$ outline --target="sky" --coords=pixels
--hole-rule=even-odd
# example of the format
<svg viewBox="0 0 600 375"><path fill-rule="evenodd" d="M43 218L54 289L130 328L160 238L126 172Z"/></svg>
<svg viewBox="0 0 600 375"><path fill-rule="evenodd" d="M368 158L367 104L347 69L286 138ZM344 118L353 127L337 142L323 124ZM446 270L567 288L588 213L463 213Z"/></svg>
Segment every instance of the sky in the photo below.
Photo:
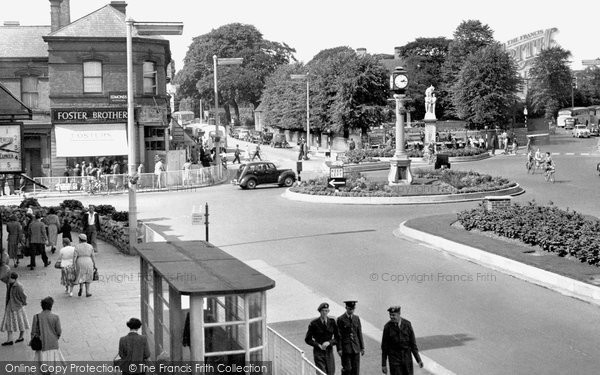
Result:
<svg viewBox="0 0 600 375"><path fill-rule="evenodd" d="M306 0L302 1L270 0L218 0L214 1L196 0L127 0L127 15L137 21L167 21L184 23L184 35L164 37L170 41L172 54L178 70L182 68L184 58L193 37L205 34L223 25L235 22L254 25L263 35L265 39L287 44L296 50L295 56L298 61L307 62L321 50L341 46L355 48L366 48L368 53L393 53L394 47L404 45L420 37L450 37L463 20L476 19L487 25L494 31L495 39L502 42L542 29L557 28L559 32L553 37L557 44L572 53L572 69L583 69L581 61L600 58L598 15L600 10L600 2L585 0L574 0L559 3L555 0L507 0L490 2L479 0L439 0L417 1L383 0L358 1L354 0ZM0 21L19 21L21 25L50 25L50 2L46 0L19 0L4 4L0 13ZM70 0L72 22L110 3L110 0Z"/></svg>

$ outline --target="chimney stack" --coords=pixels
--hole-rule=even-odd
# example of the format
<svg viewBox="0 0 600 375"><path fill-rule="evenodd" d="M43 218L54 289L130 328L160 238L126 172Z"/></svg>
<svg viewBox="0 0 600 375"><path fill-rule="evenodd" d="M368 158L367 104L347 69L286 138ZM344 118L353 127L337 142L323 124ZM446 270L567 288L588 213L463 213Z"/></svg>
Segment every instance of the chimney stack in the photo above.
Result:
<svg viewBox="0 0 600 375"><path fill-rule="evenodd" d="M60 16L61 11L60 7L62 0L50 0L51 10L51 32L53 32L59 29L60 29L60 25L61 21Z"/></svg>
<svg viewBox="0 0 600 375"><path fill-rule="evenodd" d="M70 24L70 0L62 0L62 2L60 5L60 28L61 28Z"/></svg>
<svg viewBox="0 0 600 375"><path fill-rule="evenodd" d="M126 1L111 1L110 5L114 8L118 10L124 14L126 14L126 9L127 5Z"/></svg>

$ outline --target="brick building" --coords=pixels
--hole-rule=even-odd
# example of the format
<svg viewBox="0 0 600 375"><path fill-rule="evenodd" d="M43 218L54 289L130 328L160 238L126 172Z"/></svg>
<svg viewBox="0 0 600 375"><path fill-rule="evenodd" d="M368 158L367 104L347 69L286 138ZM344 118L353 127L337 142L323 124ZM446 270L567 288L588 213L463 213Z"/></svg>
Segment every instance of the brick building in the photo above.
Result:
<svg viewBox="0 0 600 375"><path fill-rule="evenodd" d="M127 93L126 46L126 2L115 1L75 21L70 21L69 0L50 0L51 26L22 26L13 22L0 27L0 81L16 96L33 110L33 120L25 122L24 139L26 175L34 176L61 176L66 167L84 161L98 163L116 161L122 162L122 172L126 173L125 162L127 152ZM138 35L133 31L133 58L136 126L138 147L137 161L145 162L147 171L153 163L149 155L168 150L168 133L169 97L166 91L168 65L171 61L169 41L157 36L147 37Z"/></svg>

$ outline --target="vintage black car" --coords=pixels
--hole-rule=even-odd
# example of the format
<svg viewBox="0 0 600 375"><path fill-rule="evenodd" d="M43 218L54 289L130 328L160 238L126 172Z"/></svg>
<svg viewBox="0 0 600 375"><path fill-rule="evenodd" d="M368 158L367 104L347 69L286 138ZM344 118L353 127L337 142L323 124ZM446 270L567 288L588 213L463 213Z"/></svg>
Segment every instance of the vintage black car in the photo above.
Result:
<svg viewBox="0 0 600 375"><path fill-rule="evenodd" d="M285 134L275 134L272 139L271 142L271 146L275 148L286 148L290 147L289 144L286 139Z"/></svg>
<svg viewBox="0 0 600 375"><path fill-rule="evenodd" d="M249 162L240 166L235 177L232 181L232 184L238 185L243 189L254 189L257 185L264 184L276 184L282 187L291 187L297 179L294 171L290 169L278 169L272 162L266 161L261 161L259 162Z"/></svg>

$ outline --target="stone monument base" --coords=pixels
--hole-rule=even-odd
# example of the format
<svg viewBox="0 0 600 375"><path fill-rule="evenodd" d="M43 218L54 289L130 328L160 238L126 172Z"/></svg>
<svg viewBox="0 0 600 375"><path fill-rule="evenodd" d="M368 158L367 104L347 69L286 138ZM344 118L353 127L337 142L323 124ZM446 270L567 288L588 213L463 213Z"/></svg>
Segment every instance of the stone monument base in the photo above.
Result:
<svg viewBox="0 0 600 375"><path fill-rule="evenodd" d="M432 119L427 116L432 114L428 113L424 119L425 125L425 130L424 128L425 133L424 152L423 159L429 163L431 163L432 159L431 151L429 146L433 143L433 152L435 153L437 152L436 141L437 128L436 125L437 121L434 115Z"/></svg>
<svg viewBox="0 0 600 375"><path fill-rule="evenodd" d="M411 159L398 159L392 158L390 161L390 171L388 177L389 185L393 186L396 185L409 185L413 182L413 177L410 169Z"/></svg>

